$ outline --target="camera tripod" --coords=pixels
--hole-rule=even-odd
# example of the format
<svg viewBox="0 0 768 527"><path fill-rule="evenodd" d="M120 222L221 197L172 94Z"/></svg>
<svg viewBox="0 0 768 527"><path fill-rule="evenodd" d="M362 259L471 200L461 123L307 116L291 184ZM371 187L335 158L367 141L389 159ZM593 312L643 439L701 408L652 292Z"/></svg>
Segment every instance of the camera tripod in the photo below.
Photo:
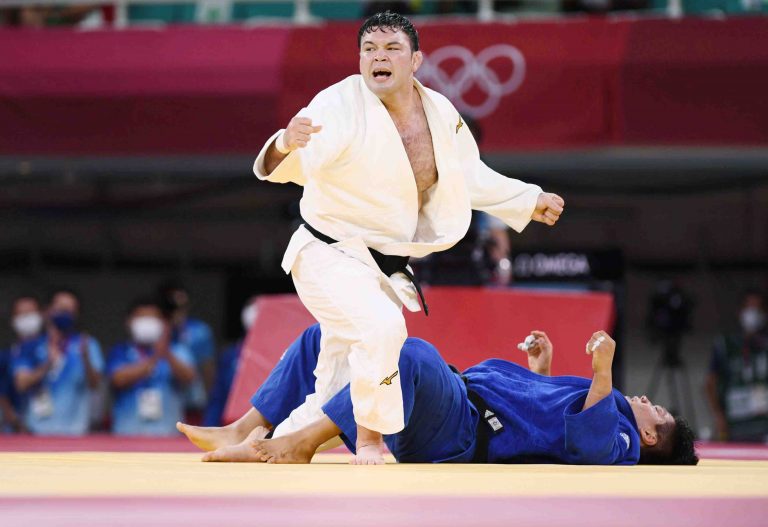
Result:
<svg viewBox="0 0 768 527"><path fill-rule="evenodd" d="M696 422L691 387L687 367L680 354L682 334L674 333L663 335L661 343L661 351L654 368L647 392L647 396L653 401L662 378L666 377L670 400L672 405L670 411L674 414L679 413L685 405L685 416L692 428L696 430ZM681 390L683 397L681 401L680 394Z"/></svg>

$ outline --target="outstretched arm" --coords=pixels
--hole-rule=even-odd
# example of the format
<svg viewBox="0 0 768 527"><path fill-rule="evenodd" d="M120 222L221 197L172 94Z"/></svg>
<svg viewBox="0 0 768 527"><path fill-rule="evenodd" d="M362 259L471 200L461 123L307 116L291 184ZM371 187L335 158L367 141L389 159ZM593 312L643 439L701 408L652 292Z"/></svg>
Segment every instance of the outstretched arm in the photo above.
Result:
<svg viewBox="0 0 768 527"><path fill-rule="evenodd" d="M586 346L586 353L592 356L593 377L589 392L582 410L587 410L612 393L612 365L615 349L615 341L604 331L599 331L594 333Z"/></svg>
<svg viewBox="0 0 768 527"><path fill-rule="evenodd" d="M586 353L592 355L593 377L589 391L583 405L579 398L572 401L565 409L565 450L567 454L567 463L596 465L637 464L639 454L639 439L635 427L627 418L623 417L612 394L611 368L615 347L615 343L605 331L598 331L592 335L586 346Z"/></svg>
<svg viewBox="0 0 768 527"><path fill-rule="evenodd" d="M264 163L264 167L267 174L271 174L289 153L299 148L303 148L307 146L311 139L311 135L320 131L323 126L313 126L311 118L295 116L289 123L285 131L272 142L267 150Z"/></svg>
<svg viewBox="0 0 768 527"><path fill-rule="evenodd" d="M565 202L561 197L555 194L543 192L540 187L507 177L491 169L480 158L478 147L468 127L464 126L457 129L457 151L462 164L473 209L483 211L500 219L517 232L521 232L531 220L553 226L559 219L564 210Z"/></svg>
<svg viewBox="0 0 768 527"><path fill-rule="evenodd" d="M259 179L277 183L294 183L303 187L308 179L320 173L323 167L337 160L356 137L356 115L350 111L349 102L341 94L332 90L323 92L313 99L307 107L300 110L298 114L291 119L284 130L279 131L269 138L254 162L254 173Z"/></svg>

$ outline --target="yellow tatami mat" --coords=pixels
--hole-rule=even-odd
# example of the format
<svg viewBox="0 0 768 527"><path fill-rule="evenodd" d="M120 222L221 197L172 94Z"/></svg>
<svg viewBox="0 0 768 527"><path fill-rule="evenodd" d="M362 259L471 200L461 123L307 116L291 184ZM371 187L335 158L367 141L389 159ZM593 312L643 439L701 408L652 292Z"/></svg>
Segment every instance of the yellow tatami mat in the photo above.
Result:
<svg viewBox="0 0 768 527"><path fill-rule="evenodd" d="M733 461L703 460L698 467L589 467L550 465L389 465L381 467L348 466L349 454L319 454L312 465L279 465L224 463L201 463L199 454L175 453L132 453L78 452L74 453L14 452L0 454L0 498L59 496L117 497L123 496L170 497L201 496L245 496L287 494L335 495L484 496L550 496L683 497L760 497L768 499L768 461Z"/></svg>

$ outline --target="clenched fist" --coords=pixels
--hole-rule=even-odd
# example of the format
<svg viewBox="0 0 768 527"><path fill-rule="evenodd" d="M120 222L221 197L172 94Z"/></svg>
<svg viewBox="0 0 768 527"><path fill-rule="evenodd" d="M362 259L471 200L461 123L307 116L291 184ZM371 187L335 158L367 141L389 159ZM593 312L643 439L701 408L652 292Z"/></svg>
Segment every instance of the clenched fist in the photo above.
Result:
<svg viewBox="0 0 768 527"><path fill-rule="evenodd" d="M292 118L282 136L278 141L282 140L282 144L285 150L292 151L297 149L306 147L311 139L311 135L317 133L322 129L322 125L314 126L310 118L296 116Z"/></svg>
<svg viewBox="0 0 768 527"><path fill-rule="evenodd" d="M594 374L610 374L615 350L615 341L604 331L599 331L594 333L586 345L586 353L592 356L592 366Z"/></svg>
<svg viewBox="0 0 768 527"><path fill-rule="evenodd" d="M538 197L536 207L531 217L535 221L543 223L552 226L558 221L564 210L565 203L562 197L552 193L541 193Z"/></svg>
<svg viewBox="0 0 768 527"><path fill-rule="evenodd" d="M552 343L544 331L533 330L530 335L535 338L527 350L529 369L533 372L546 376L550 375L553 349Z"/></svg>

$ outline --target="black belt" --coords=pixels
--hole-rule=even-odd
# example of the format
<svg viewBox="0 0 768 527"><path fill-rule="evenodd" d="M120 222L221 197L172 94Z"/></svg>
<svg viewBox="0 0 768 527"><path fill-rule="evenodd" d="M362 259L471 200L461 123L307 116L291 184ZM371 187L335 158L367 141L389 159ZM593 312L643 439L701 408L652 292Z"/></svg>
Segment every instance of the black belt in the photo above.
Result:
<svg viewBox="0 0 768 527"><path fill-rule="evenodd" d="M429 310L423 293L418 281L411 272L407 268L409 257L407 256L385 255L371 248L368 248L371 254L382 272L388 276L398 272L402 273L412 282L416 289L422 304L425 316L428 316ZM328 244L338 243L338 241L318 231L302 218L305 228L316 238Z"/></svg>
<svg viewBox="0 0 768 527"><path fill-rule="evenodd" d="M470 389L467 377L461 374L455 366L449 364L449 367L452 371L460 376L466 387L468 398L478 411L479 415L476 431L476 445L474 455L470 463L488 463L488 457L489 443L493 433L497 431L490 423L489 419L496 419L495 414L489 407L483 398L476 392Z"/></svg>

